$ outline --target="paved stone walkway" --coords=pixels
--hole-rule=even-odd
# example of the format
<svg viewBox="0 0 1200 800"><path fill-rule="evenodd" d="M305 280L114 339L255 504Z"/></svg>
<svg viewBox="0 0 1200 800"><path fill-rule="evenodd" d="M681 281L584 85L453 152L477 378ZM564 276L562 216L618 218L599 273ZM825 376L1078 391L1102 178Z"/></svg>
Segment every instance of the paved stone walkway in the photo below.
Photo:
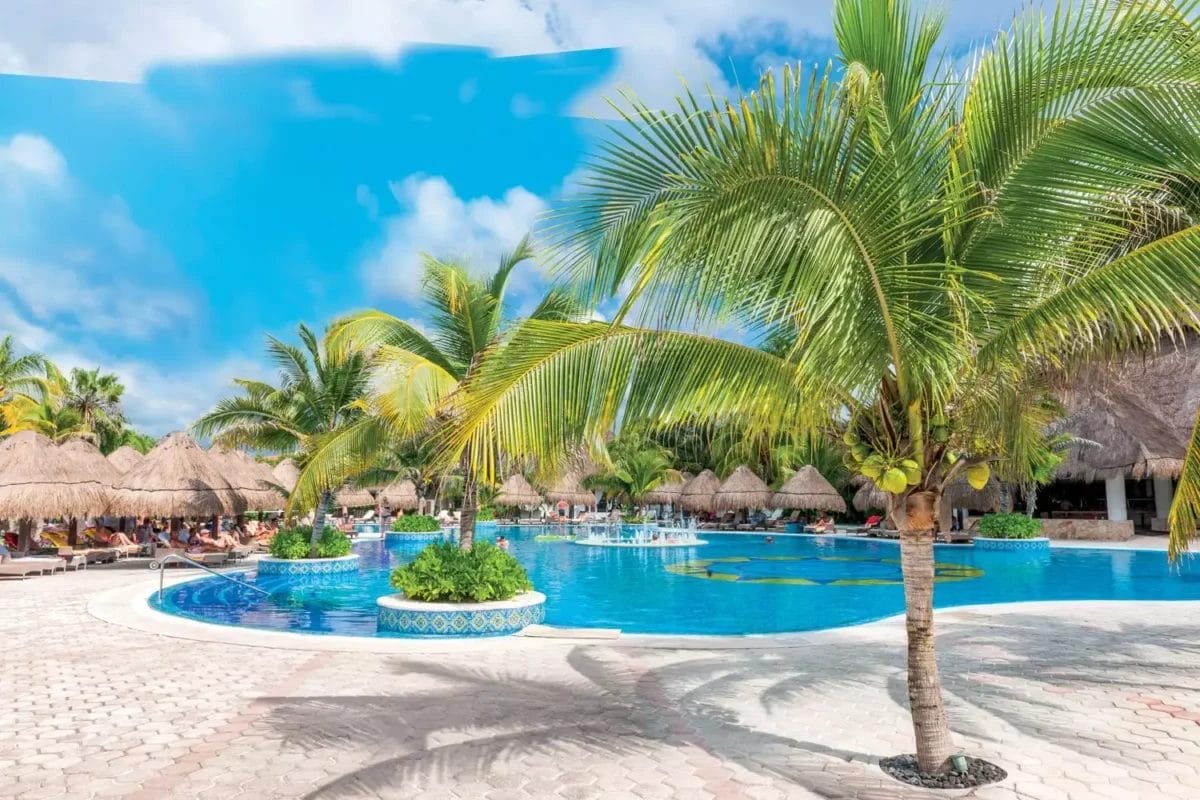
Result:
<svg viewBox="0 0 1200 800"><path fill-rule="evenodd" d="M407 800L586 798L856 798L863 800L946 797L892 783L873 764L879 757L911 750L905 695L902 628L896 621L814 634L795 647L772 649L663 649L531 639L440 654L296 651L182 640L102 622L86 613L88 596L134 581L150 590L151 580L142 570L97 570L0 585L0 798L295 798L392 797ZM940 655L954 729L960 745L1009 769L1010 779L969 796L1034 799L1200 798L1200 603L1110 604L1038 604L940 614Z"/></svg>

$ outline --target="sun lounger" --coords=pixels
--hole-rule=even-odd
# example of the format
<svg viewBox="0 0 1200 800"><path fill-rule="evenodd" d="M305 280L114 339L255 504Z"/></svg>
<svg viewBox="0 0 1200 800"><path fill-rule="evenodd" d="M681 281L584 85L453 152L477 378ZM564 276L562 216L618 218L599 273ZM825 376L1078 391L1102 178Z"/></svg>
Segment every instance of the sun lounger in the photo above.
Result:
<svg viewBox="0 0 1200 800"><path fill-rule="evenodd" d="M27 557L14 559L0 564L0 576L7 577L19 577L24 579L31 574L39 574L51 573L66 569L62 559L56 558Z"/></svg>

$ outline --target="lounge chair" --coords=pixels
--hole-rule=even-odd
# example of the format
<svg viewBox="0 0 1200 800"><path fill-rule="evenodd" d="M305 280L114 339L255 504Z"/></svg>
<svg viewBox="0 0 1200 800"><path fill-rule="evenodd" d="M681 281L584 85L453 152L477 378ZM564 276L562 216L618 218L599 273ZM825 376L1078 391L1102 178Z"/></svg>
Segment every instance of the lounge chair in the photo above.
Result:
<svg viewBox="0 0 1200 800"><path fill-rule="evenodd" d="M31 574L42 574L65 570L65 565L61 558L27 557L13 559L0 564L0 576L7 577L19 577L24 580Z"/></svg>

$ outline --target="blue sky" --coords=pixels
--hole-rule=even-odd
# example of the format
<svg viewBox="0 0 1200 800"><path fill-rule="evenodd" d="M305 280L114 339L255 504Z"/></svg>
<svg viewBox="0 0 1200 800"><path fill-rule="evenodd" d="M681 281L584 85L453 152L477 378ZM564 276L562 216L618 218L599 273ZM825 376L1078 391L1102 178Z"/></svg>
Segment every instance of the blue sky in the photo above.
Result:
<svg viewBox="0 0 1200 800"><path fill-rule="evenodd" d="M824 62L833 55L828 0L748 0L744 3L502 0L465 4L431 0L354 0L343 5L307 0L179 0L175 3L50 4L13 0L15 23L0 36L0 330L68 365L103 366L120 374L129 387L128 412L135 423L157 434L185 426L226 390L231 376L266 374L260 349L265 333L288 336L300 320L320 326L341 312L374 305L417 320L418 253L473 258L486 267L554 204L605 127L605 98L626 87L653 103L667 101L682 78L725 94L754 83L760 69L787 61ZM947 45L964 54L1016 7L1005 2L985 13L951 13ZM513 280L514 304L530 303L546 286L538 265L528 265Z"/></svg>

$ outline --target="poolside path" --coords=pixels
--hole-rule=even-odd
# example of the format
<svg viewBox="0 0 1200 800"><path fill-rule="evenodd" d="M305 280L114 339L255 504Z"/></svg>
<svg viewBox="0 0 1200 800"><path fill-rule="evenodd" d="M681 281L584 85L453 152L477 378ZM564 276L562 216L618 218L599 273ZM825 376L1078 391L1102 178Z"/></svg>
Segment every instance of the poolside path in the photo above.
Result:
<svg viewBox="0 0 1200 800"><path fill-rule="evenodd" d="M587 798L853 798L871 800L957 796L905 788L881 775L874 760L911 749L906 709L901 625L894 621L814 634L785 649L652 649L616 643L521 639L438 653L311 652L179 639L104 622L88 614L88 599L128 584L148 594L154 581L144 570L125 567L0 584L0 798L205 798L235 799L379 797L409 800ZM963 748L1007 767L1009 780L969 795L983 799L1200 798L1200 603L1060 603L958 610L939 615L939 647L953 726Z"/></svg>

